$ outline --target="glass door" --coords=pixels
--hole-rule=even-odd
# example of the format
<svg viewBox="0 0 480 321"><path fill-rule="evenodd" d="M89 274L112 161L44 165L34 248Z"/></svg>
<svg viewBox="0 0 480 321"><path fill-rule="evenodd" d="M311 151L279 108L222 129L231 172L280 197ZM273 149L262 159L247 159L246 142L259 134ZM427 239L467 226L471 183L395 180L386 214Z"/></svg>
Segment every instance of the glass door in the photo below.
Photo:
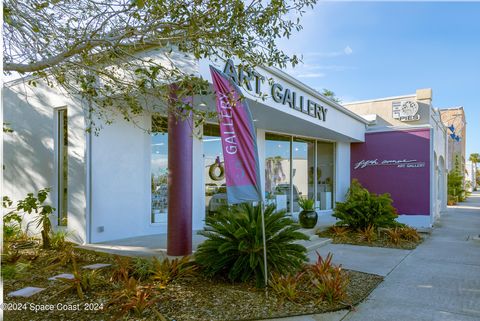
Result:
<svg viewBox="0 0 480 321"><path fill-rule="evenodd" d="M266 156L265 165L265 195L266 204L275 204L277 210L286 210L288 214L291 214L292 201L291 180L291 137L289 136L279 135L270 133L266 133L265 152Z"/></svg>
<svg viewBox="0 0 480 321"><path fill-rule="evenodd" d="M299 213L301 209L298 204L298 198L303 197L312 199L315 197L314 188L315 149L315 142L301 138L293 137L292 152L292 196L293 201L292 206L292 212L294 215Z"/></svg>

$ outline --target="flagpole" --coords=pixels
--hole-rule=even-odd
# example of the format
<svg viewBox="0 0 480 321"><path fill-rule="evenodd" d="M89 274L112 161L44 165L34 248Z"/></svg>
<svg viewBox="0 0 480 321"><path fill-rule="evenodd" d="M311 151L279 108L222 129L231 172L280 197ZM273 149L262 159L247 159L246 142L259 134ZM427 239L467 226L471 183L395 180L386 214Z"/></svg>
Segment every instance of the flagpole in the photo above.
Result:
<svg viewBox="0 0 480 321"><path fill-rule="evenodd" d="M263 245L264 265L265 286L265 291L267 291L268 283L268 278L267 259L266 239L265 231L265 227L264 210L264 203L262 199L261 203L261 207L262 225L262 231Z"/></svg>

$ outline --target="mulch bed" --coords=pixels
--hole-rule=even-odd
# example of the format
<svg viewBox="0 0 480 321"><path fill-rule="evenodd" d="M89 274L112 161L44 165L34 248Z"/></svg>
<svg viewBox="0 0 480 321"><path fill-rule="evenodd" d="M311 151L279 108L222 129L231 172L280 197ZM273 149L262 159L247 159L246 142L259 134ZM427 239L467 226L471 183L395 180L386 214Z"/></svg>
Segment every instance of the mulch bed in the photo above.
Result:
<svg viewBox="0 0 480 321"><path fill-rule="evenodd" d="M378 233L377 239L376 239L369 243L364 241L359 241L357 233L353 231L349 231L345 236L339 237L332 233L328 230L317 231L316 233L319 237L332 239L332 243L337 244L346 244L364 246L389 248L410 250L414 249L423 242L427 235L423 233L420 234L422 238L419 242L415 242L404 240L397 244L392 243L384 233Z"/></svg>
<svg viewBox="0 0 480 321"><path fill-rule="evenodd" d="M347 291L348 301L332 304L326 302L312 299L311 294L300 297L297 302L282 301L271 292L267 293L262 289L256 289L253 283L232 283L218 278L209 279L199 275L189 279L178 280L170 284L164 289L158 291L160 299L156 305L156 310L163 314L167 320L223 320L251 320L325 312L348 308L359 303L382 281L383 277L354 271L344 270L350 281ZM108 280L112 272L112 266L99 270L105 282L86 293L84 300L80 300L74 291L59 293L64 284L57 281L47 281L48 278L57 274L71 272L71 265L48 269L48 261L59 253L54 250L42 250L26 249L19 252L23 255L20 261L26 261L29 255L40 255L31 262L31 267L19 277L4 280L4 304L10 304L10 310L4 308L4 320L111 320L116 312L113 308L104 309L118 287ZM108 254L76 249L78 256L78 265L82 266L95 263L114 263L114 257ZM8 293L28 286L45 287L44 291L27 298L7 298ZM158 316L148 308L141 318L133 315L121 318L123 320L158 320ZM53 311L33 311L53 304ZM57 304L65 308L76 308L77 311L59 310ZM11 310L14 305L19 310ZM144 281L143 285L149 284Z"/></svg>

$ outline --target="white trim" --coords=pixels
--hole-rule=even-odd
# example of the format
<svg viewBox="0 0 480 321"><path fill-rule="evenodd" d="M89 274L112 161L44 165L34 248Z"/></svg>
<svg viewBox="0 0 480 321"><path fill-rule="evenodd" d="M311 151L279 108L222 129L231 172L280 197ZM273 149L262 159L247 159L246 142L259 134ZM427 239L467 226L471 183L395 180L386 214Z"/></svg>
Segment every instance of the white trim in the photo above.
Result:
<svg viewBox="0 0 480 321"><path fill-rule="evenodd" d="M406 127L407 126L387 126L375 128L368 128L368 129L365 134L379 132L401 131L407 131L419 129L430 129L433 127L429 124L426 124L422 125L418 125Z"/></svg>
<svg viewBox="0 0 480 321"><path fill-rule="evenodd" d="M357 104L368 103L384 101L393 100L416 97L416 94L409 94L411 95L392 96L390 97L378 98L366 100L362 100L344 103L342 104L345 105L350 105Z"/></svg>

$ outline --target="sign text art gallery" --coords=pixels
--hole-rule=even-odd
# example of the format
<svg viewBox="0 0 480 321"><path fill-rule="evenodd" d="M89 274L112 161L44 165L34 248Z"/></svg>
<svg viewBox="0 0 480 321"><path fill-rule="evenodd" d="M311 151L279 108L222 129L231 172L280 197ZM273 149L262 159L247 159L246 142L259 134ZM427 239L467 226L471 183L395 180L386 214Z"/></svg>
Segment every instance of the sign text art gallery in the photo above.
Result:
<svg viewBox="0 0 480 321"><path fill-rule="evenodd" d="M284 105L308 115L326 122L326 118L328 109L320 104L299 94L295 91L277 82L269 82L270 89L269 92L274 102ZM265 76L252 69L245 69L240 66L236 68L232 60L228 59L224 68L224 73L229 77L239 86L257 95L263 95L262 84L267 80Z"/></svg>
<svg viewBox="0 0 480 321"><path fill-rule="evenodd" d="M355 163L353 170L362 169L363 169L367 167L378 166L395 166L399 168L420 168L425 167L425 162L422 162L414 159L410 160L405 159L399 160L387 160L379 161L378 159L374 159L366 160L365 159Z"/></svg>

